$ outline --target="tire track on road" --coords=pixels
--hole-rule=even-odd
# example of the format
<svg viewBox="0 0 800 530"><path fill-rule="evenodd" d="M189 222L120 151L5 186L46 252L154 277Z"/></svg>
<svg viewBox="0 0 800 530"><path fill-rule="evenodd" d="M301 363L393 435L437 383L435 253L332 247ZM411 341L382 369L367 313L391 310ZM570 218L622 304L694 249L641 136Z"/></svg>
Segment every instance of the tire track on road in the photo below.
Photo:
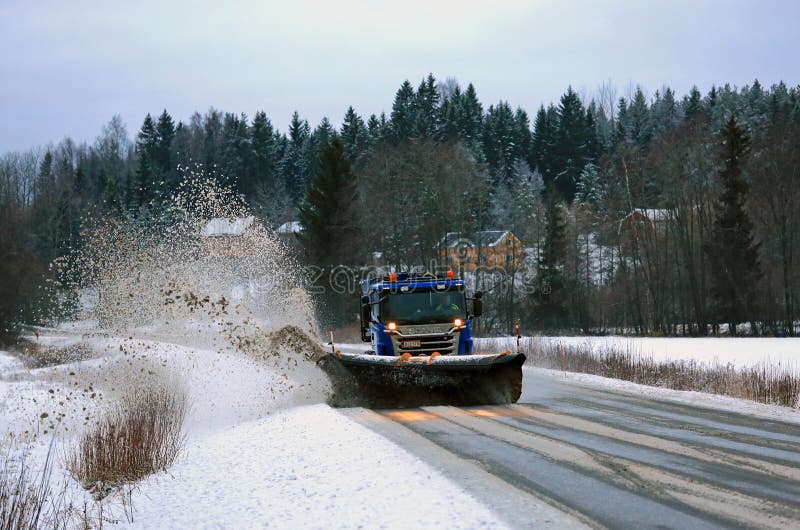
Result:
<svg viewBox="0 0 800 530"><path fill-rule="evenodd" d="M446 455L450 465L458 469L459 462L507 485L520 499L539 498L594 527L691 528L751 527L768 528L800 528L800 425L618 392L546 376L526 374L525 404L497 407L454 408L446 407L369 412L381 418L397 442L435 466L435 458L429 455ZM506 520L514 520L513 526L527 528L539 526L527 523L525 509L514 510L513 503L505 503ZM492 497L483 497L492 506Z"/></svg>
<svg viewBox="0 0 800 530"><path fill-rule="evenodd" d="M718 485L700 481L676 471L669 471L641 462L536 434L505 422L505 420L517 420L519 409L500 409L495 415L487 415L485 409L474 410L445 407L431 407L423 409L472 431L536 453L557 464L575 469L585 477L590 477L636 494L647 492L646 499L660 502L680 512L698 512L705 515L701 519L724 521L726 525L741 523L751 526L785 528L798 520L800 513L779 502L771 502ZM679 514L672 514L671 519L680 519ZM572 502L582 502L579 498Z"/></svg>

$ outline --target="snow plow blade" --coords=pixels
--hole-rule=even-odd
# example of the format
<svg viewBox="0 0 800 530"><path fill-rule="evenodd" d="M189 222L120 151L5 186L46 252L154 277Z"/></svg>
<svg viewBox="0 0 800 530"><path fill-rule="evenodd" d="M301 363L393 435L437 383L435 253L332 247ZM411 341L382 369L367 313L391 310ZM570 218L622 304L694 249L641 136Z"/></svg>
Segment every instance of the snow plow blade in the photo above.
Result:
<svg viewBox="0 0 800 530"><path fill-rule="evenodd" d="M344 407L361 406L373 408L399 408L435 405L450 405L461 406L515 403L520 398L522 387L522 366L526 357L522 354L508 353L497 355L477 355L397 357L342 353L328 354L319 360L319 365L330 377L333 387L332 406Z"/></svg>

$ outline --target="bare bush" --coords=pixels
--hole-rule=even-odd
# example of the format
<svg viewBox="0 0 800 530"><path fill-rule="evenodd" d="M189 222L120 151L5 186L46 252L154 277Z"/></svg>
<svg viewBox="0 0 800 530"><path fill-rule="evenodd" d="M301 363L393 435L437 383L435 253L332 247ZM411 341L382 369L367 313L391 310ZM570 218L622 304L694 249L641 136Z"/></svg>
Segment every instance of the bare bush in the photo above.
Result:
<svg viewBox="0 0 800 530"><path fill-rule="evenodd" d="M800 399L800 374L789 367L767 363L763 363L750 367L737 368L732 364L714 364L702 363L692 360L675 360L659 361L632 351L608 347L593 350L589 345L563 345L563 351L558 343L533 337L523 339L520 349L527 357L527 363L539 367L591 374L628 381L645 385L663 387L677 390L698 391L746 399L762 403L796 407Z"/></svg>
<svg viewBox="0 0 800 530"><path fill-rule="evenodd" d="M160 387L149 391L129 395L120 402L118 406L103 417L98 425L84 434L77 447L68 458L68 468L73 477L98 498L126 483L133 483L153 473L166 469L174 462L183 446L184 440L182 429L186 413L186 398L183 392Z"/></svg>
<svg viewBox="0 0 800 530"><path fill-rule="evenodd" d="M90 359L97 356L97 353L93 351L84 343L77 343L64 346L46 346L31 340L21 339L12 349L22 360L29 368L39 368L60 365Z"/></svg>
<svg viewBox="0 0 800 530"><path fill-rule="evenodd" d="M14 454L9 451L0 455L0 530L12 530L33 529L37 528L47 520L52 520L50 509L53 505L51 482L53 458L52 444L38 478L28 464L26 453Z"/></svg>

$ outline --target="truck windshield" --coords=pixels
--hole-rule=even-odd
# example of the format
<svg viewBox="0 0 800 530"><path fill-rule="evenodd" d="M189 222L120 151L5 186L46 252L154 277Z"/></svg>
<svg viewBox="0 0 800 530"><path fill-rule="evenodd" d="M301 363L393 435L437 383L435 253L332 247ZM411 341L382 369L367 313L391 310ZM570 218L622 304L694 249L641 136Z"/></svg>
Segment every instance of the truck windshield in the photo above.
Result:
<svg viewBox="0 0 800 530"><path fill-rule="evenodd" d="M452 321L456 318L466 319L465 297L463 291L436 291L388 294L381 303L381 320L385 323L391 322L411 324L438 323Z"/></svg>

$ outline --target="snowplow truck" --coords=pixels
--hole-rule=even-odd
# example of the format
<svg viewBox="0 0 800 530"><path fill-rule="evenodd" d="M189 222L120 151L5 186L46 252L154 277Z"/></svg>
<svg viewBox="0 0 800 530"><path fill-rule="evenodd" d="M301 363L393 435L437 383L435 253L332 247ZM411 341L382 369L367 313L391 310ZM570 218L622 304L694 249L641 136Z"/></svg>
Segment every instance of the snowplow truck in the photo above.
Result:
<svg viewBox="0 0 800 530"><path fill-rule="evenodd" d="M392 274L363 281L360 303L361 339L372 346L364 353L333 352L322 359L322 366L329 374L334 385L335 405L380 408L397 408L430 405L477 405L514 403L519 399L522 387L522 367L525 357L521 353L508 351L498 354L475 354L472 336L473 322L482 314L482 292L468 298L464 282L449 271L445 275L421 274Z"/></svg>

